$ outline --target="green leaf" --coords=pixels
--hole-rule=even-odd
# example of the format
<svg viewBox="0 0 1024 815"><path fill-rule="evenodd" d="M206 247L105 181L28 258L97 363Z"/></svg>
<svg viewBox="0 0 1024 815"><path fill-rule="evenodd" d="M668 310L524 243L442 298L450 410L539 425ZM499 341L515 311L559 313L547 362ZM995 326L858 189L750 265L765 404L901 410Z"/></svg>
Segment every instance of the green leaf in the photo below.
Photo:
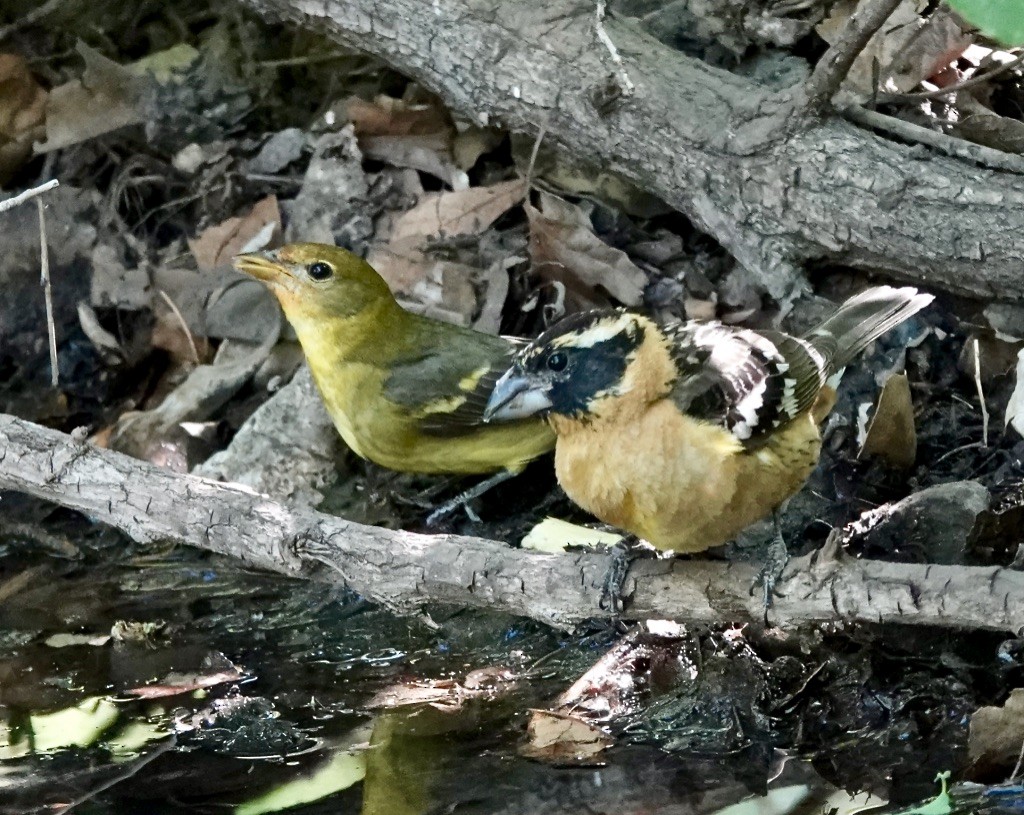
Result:
<svg viewBox="0 0 1024 815"><path fill-rule="evenodd" d="M1021 0L948 0L950 6L967 21L976 26L985 34L1010 46L1024 45L1024 15L1022 11Z"/></svg>

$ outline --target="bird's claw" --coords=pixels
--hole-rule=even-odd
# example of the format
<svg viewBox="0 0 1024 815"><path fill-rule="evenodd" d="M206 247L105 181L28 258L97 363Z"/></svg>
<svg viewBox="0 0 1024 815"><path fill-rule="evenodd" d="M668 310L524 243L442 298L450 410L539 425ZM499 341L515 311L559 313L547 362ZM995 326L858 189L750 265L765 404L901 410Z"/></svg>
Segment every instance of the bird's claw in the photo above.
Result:
<svg viewBox="0 0 1024 815"><path fill-rule="evenodd" d="M763 603L767 623L767 611L771 608L774 596L782 596L775 589L789 561L789 556L785 541L778 535L769 546L763 566L751 584L750 592L751 596L759 585L763 588Z"/></svg>
<svg viewBox="0 0 1024 815"><path fill-rule="evenodd" d="M646 550L636 545L640 541L634 536L627 536L622 538L613 545L610 550L611 555L608 568L604 576L599 607L602 611L607 611L614 617L618 617L625 608L625 582L632 562L646 554Z"/></svg>

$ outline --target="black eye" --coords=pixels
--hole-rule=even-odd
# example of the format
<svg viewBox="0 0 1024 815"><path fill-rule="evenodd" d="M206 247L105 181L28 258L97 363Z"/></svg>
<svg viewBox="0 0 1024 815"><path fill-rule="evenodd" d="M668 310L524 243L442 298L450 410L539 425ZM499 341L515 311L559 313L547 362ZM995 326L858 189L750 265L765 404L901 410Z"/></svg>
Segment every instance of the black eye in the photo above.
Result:
<svg viewBox="0 0 1024 815"><path fill-rule="evenodd" d="M307 273L312 280L322 281L331 277L333 273L333 268L327 263L319 261L309 265L307 269Z"/></svg>
<svg viewBox="0 0 1024 815"><path fill-rule="evenodd" d="M566 354L562 352L555 352L548 356L546 362L548 369L555 372L559 372L565 369L568 362L568 358Z"/></svg>

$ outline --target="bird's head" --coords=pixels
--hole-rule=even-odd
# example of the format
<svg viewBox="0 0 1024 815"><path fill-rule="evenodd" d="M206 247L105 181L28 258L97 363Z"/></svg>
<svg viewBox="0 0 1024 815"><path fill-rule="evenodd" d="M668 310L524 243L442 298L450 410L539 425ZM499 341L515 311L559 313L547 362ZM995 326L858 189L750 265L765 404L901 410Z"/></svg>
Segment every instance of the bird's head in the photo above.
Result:
<svg viewBox="0 0 1024 815"><path fill-rule="evenodd" d="M664 348L660 331L652 321L640 315L626 312L602 310L575 314L554 325L518 353L513 364L495 385L485 412L485 419L511 420L535 415L565 417L575 420L592 420L607 414L626 395L644 400L664 395L667 379L675 374L668 352L659 353L657 348ZM645 364L649 356L653 365ZM645 362L637 365L642 356Z"/></svg>
<svg viewBox="0 0 1024 815"><path fill-rule="evenodd" d="M265 283L279 300L291 322L355 315L376 304L395 301L388 285L370 265L349 251L331 245L312 243L293 243L274 250L237 255L233 259L234 268Z"/></svg>

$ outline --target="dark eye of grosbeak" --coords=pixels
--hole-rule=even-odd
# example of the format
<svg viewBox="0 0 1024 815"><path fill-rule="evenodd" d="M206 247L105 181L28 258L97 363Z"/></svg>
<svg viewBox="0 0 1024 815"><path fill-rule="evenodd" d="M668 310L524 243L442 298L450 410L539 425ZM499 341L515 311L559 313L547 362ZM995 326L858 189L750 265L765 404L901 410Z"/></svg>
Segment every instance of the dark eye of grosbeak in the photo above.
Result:
<svg viewBox="0 0 1024 815"><path fill-rule="evenodd" d="M556 372L564 371L568 363L568 356L563 352L554 352L547 357L546 364L549 370Z"/></svg>

